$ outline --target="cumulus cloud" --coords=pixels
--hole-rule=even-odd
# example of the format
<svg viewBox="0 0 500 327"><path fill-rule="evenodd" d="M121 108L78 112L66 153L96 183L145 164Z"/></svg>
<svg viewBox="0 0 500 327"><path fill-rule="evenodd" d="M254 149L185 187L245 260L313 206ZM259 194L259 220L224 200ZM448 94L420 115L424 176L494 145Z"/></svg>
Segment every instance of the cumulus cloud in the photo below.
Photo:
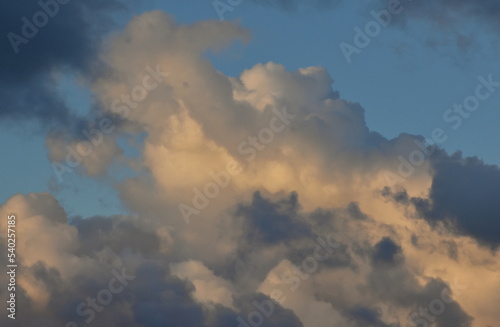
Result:
<svg viewBox="0 0 500 327"><path fill-rule="evenodd" d="M104 175L118 157L137 173L115 186L131 215L84 217L69 217L50 194L15 195L0 207L0 216L15 213L19 221L19 297L23 326L62 325L72 320L82 324L95 313L95 326L243 326L252 320L262 326L404 326L421 319L438 326L493 326L500 318L497 308L500 293L498 253L483 245L496 245L497 239L483 224L493 223L496 207L491 194L495 194L498 167L485 165L476 159L447 155L439 150L410 174L391 184L386 173L397 174L400 157L407 158L418 146L423 138L405 133L389 141L367 127L362 106L341 97L327 71L320 67L307 67L292 71L277 63L258 64L231 78L216 70L204 56L207 51L217 51L236 40L247 41L250 33L234 23L213 21L182 25L158 10L134 18L122 33L116 34L98 55L111 72L90 83L102 116L115 120L116 136L108 135L94 155L87 156L83 164L87 176ZM46 143L50 158L62 161L69 145L77 147L81 139L63 133L50 133ZM102 310L90 310L88 299L111 287L117 273L125 273L124 286ZM117 136L142 135L138 158L128 158L116 145ZM159 84L130 106L128 98L154 69ZM190 208L190 220L184 219L180 204ZM477 200L484 208L464 205ZM5 256L5 243L1 244L0 255ZM5 231L6 221L1 219L0 228ZM82 302L85 313L77 311Z"/></svg>

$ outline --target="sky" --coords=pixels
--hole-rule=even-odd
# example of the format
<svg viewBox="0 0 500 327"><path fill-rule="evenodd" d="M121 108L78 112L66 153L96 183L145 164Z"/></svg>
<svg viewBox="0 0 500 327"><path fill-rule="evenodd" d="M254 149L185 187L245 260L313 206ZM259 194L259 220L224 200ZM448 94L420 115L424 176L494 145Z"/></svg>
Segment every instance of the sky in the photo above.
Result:
<svg viewBox="0 0 500 327"><path fill-rule="evenodd" d="M0 259L8 262L7 217L16 216L17 319L1 315L2 326L284 326L498 327L500 208L495 196L500 190L499 141L500 71L498 65L500 4L495 0L475 2L463 0L412 1L280 0L152 1L45 0L6 4L0 15L0 127L0 181ZM11 292L2 286L0 297L7 300ZM2 274L2 285L8 284L7 274Z"/></svg>

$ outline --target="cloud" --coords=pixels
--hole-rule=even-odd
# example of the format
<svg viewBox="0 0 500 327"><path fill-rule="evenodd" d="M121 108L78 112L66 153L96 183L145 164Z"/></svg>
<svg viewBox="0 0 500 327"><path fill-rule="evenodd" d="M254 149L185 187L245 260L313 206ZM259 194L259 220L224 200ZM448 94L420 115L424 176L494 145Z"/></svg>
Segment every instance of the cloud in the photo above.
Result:
<svg viewBox="0 0 500 327"><path fill-rule="evenodd" d="M254 293L249 293L243 297L234 293L236 306L231 305L232 284L214 275L201 263L189 262L174 264L171 274L168 258L159 253L157 240L159 236L132 217L96 217L85 219L77 217L69 225L64 212L52 196L45 194L31 194L27 196L16 195L0 208L1 215L15 211L18 218L16 233L21 241L17 248L17 260L21 267L17 275L17 292L18 308L24 308L17 320L25 326L37 326L42 321L48 324L65 326L68 322L83 323L87 319L97 325L121 326L176 326L180 324L191 326L207 325L214 326L234 326L238 314L248 314L250 300L262 300L267 297ZM115 288L120 279L111 284L110 280L116 277L117 270L129 279L123 282L123 290L114 295L114 300L104 305L100 299L100 291ZM275 315L265 325L276 324L285 326L300 325L291 312L282 309L277 306ZM88 298L97 298L96 309L88 302ZM3 242L0 247L3 260L7 249ZM6 324L10 319L3 315L0 320ZM5 297L6 289L1 289L0 296ZM2 282L7 282L6 276L1 276ZM2 230L6 226L2 220ZM213 293L218 288L221 292ZM183 280L176 276L187 278Z"/></svg>
<svg viewBox="0 0 500 327"><path fill-rule="evenodd" d="M493 40L497 38L498 22L498 17L500 17L500 7L498 2L494 0L478 1L456 0L438 0L436 1L401 1L404 11L400 19L393 24L402 28L412 30L424 30L426 34L423 43L433 49L455 49L459 50L461 54L469 54L470 49L476 49L492 45L481 40L486 34L489 40ZM388 0L380 0L378 3L380 9L387 7ZM479 34L481 30L482 35Z"/></svg>
<svg viewBox="0 0 500 327"><path fill-rule="evenodd" d="M274 244L278 242L284 242L312 236L307 225L293 216L297 212L298 200L296 194L292 194L288 200L278 204L274 204L267 201L258 192L254 194L251 206L247 207L239 207L238 214L243 216L250 226L247 227L248 233L246 237L250 244L264 243L270 244Z"/></svg>
<svg viewBox="0 0 500 327"><path fill-rule="evenodd" d="M440 1L426 2L420 2L412 3L409 7L411 12L420 18L430 20L434 23L440 25L454 24L458 23L460 17L466 17L477 21L478 22L484 22L496 26L498 23L498 18L500 14L500 6L496 0L489 0L478 2L473 2L465 0L438 0Z"/></svg>
<svg viewBox="0 0 500 327"><path fill-rule="evenodd" d="M500 228L498 217L500 213L500 206L494 195L500 190L500 168L495 165L488 165L476 157L463 158L460 152L450 156L442 152L433 158L434 178L428 199L416 198L412 200L420 214L433 225L442 222L460 234L472 236L483 244L496 248L500 245L500 236L494 231Z"/></svg>
<svg viewBox="0 0 500 327"><path fill-rule="evenodd" d="M262 319L262 326L400 326L406 324L413 313L441 298L444 289L451 298L444 312L432 315L438 326L493 326L500 318L497 306L500 289L498 254L482 244L496 244L495 238L481 226L493 218L497 167L485 165L477 159L446 155L439 150L402 182L388 186L387 172L397 173L400 155L407 158L422 138L404 133L390 141L367 127L363 106L343 98L332 86L334 80L322 67L308 67L290 71L278 63L257 64L231 78L216 70L204 55L208 51L217 51L237 40L247 41L250 33L235 23L214 21L184 25L156 10L134 18L121 33L117 33L97 53L110 72L89 83L98 104L97 114L117 120L115 136L105 135L99 149L82 163L88 176L106 176L117 159L135 173L114 186L130 215L69 217L50 193L15 195L0 207L0 217L13 213L18 216L19 296L23 326L63 325L69 321L83 322L95 313L95 326L237 326L241 319ZM66 145L79 146L81 138L63 133L50 133L46 143L50 159L60 160L67 155ZM119 271L131 278L101 311L91 311L86 299L106 295ZM126 96L150 74L148 67L157 71L158 86L137 103L128 104ZM138 155L130 159L116 144L118 137L142 136L135 149ZM220 180L230 161L242 168L226 182ZM181 202L197 209L187 225L179 209ZM273 299L273 314L266 316L254 303L269 303ZM486 208L463 207L471 198ZM6 244L0 244L0 259L5 260ZM89 311L85 314L76 310L82 302ZM0 230L6 229L6 219L1 219Z"/></svg>
<svg viewBox="0 0 500 327"><path fill-rule="evenodd" d="M365 326L367 325L377 327L389 327L390 325L385 324L380 318L380 313L375 309L363 307L358 307L351 310L349 314L352 319L361 326Z"/></svg>
<svg viewBox="0 0 500 327"><path fill-rule="evenodd" d="M222 305L228 308L234 308L233 301L234 290L231 283L217 276L200 262L190 261L179 263L171 266L171 270L173 274L178 276L181 278L189 280L195 286L195 298L199 301L205 303L213 303Z"/></svg>
<svg viewBox="0 0 500 327"><path fill-rule="evenodd" d="M381 191L381 195L403 206L414 206L419 217L423 218L432 226L436 228L443 228L453 233L472 237L481 244L494 249L498 247L500 240L497 234L493 232L498 224L498 216L500 209L493 195L497 190L500 184L500 168L496 165L488 165L476 157L464 157L459 151L449 156L444 150L440 150L430 158L433 177L431 186L427 197L412 197L403 189L394 191L387 187ZM452 248L450 251L455 252Z"/></svg>
<svg viewBox="0 0 500 327"><path fill-rule="evenodd" d="M309 0L305 1L291 0L252 0L255 2L262 5L269 6L275 6L281 9L288 10L294 10L301 6L311 6L318 9L322 9L329 8L338 3L342 0Z"/></svg>
<svg viewBox="0 0 500 327"><path fill-rule="evenodd" d="M422 278L440 278L451 285L457 276L471 282L472 275L460 271L472 258L463 245L457 245L456 253L459 261L450 258L448 246L439 251L431 245L460 240L449 234L443 236L421 221L409 219L414 213L405 206L395 206L378 195L389 184L385 177L387 171L397 171L398 156L406 157L417 148L414 142L422 140L418 136L403 134L393 140L387 140L366 126L364 110L360 105L344 99L332 87L333 80L322 67L309 67L290 72L277 63L256 64L236 77L228 77L214 69L201 54L205 51L229 44L232 40L247 39L248 33L231 22L208 22L185 26L176 24L172 18L157 11L135 18L122 35L115 36L104 59L109 67L122 73L122 79L102 78L93 88L105 104L133 87L143 78L146 65L156 65L169 74L162 87L152 91L139 107L131 111L120 132L146 131L141 161L150 176L130 179L119 186L122 199L134 211L156 226L168 226L168 234L174 238L171 254L179 263L188 258L202 264L215 275L204 279L220 278L230 284L236 292L260 291L270 296L273 282L288 288L289 284L279 280L280 272L300 265L317 249L316 237L336 236L340 241L336 252L318 266L317 274L309 276L282 306L294 311L305 326L333 319L346 322L357 307L375 309L377 301L383 301L379 320L389 325L394 318L389 313L390 306L395 307L397 317L406 321L423 290L418 280ZM239 163L241 171L186 225L178 210L179 203L193 204L196 189L201 192L211 180L211 174L222 171L231 160ZM404 181L405 192L387 189L401 194L401 201L415 197L426 198L434 178L431 161L427 161ZM273 119L273 108L285 108L295 118L268 143L263 143L252 158L238 148L249 151L252 136L256 137ZM311 284L330 292L339 288L340 298L330 304L316 299L317 290ZM476 316L473 305L461 296L460 305L464 313ZM475 252L487 262L495 255L473 246ZM363 288L367 278L373 278L373 284L363 293L352 292ZM395 279L408 286L406 294L397 286L389 286ZM415 234L420 236L418 247L411 242ZM447 267L449 273L434 273ZM312 315L303 308L309 308L318 315ZM385 297L387 289L393 295ZM370 300L362 300L371 293Z"/></svg>
<svg viewBox="0 0 500 327"><path fill-rule="evenodd" d="M3 36L0 42L0 46L3 50L0 55L0 85L2 101L0 108L0 120L4 121L13 120L17 121L36 120L45 126L75 124L74 112L57 91L61 76L66 73L92 78L99 75L99 61L97 56L104 33L113 25L113 14L126 8L124 2L116 0L102 2L93 0L89 1L49 1L15 2L7 2L0 16L0 32Z"/></svg>
<svg viewBox="0 0 500 327"><path fill-rule="evenodd" d="M381 241L376 244L374 249L373 260L375 264L393 264L397 263L398 259L398 255L403 251L392 239L388 237L384 237Z"/></svg>

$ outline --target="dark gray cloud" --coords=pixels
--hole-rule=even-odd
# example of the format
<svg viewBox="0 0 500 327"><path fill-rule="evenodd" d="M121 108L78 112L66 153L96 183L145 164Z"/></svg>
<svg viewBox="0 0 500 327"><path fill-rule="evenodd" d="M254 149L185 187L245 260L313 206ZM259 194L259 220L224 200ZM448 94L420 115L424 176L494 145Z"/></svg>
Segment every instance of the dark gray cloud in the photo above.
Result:
<svg viewBox="0 0 500 327"><path fill-rule="evenodd" d="M374 248L374 252L372 258L374 264L385 264L390 265L399 263L403 260L401 247L395 243L390 237L385 237L377 243Z"/></svg>
<svg viewBox="0 0 500 327"><path fill-rule="evenodd" d="M427 283L419 295L415 297L418 307L427 309L435 320L436 327L446 327L450 326L465 327L471 327L473 319L465 312L457 302L447 303L444 304L445 308L442 313L432 315L433 310L431 310L434 301L441 299L443 290L450 287L440 279L433 279ZM439 312L436 305L434 312ZM424 318L422 315L420 319Z"/></svg>
<svg viewBox="0 0 500 327"><path fill-rule="evenodd" d="M363 213L359 207L359 204L356 202L352 202L348 205L347 209L349 213L353 218L358 219L367 219L367 216Z"/></svg>
<svg viewBox="0 0 500 327"><path fill-rule="evenodd" d="M254 192L251 203L240 203L233 214L242 221L242 236L238 243L238 249L234 256L228 257L223 267L213 267L216 272L225 278L235 281L242 276L247 274L264 279L270 269L276 265L278 261L265 262L261 261L259 265L254 265L253 260L259 257L261 252L265 249L286 244L290 251L296 250L296 245L307 239L314 239L311 227L299 212L300 206L297 194L292 192L289 196L273 200L266 198L259 192ZM275 260L282 260L281 256Z"/></svg>
<svg viewBox="0 0 500 327"><path fill-rule="evenodd" d="M137 280L132 286L131 291L136 299L133 308L136 321L141 325L150 327L159 326L203 326L204 315L202 307L193 301L191 295L194 290L193 286L188 284L175 277L165 277L167 271L162 267L155 264L147 264L137 271Z"/></svg>
<svg viewBox="0 0 500 327"><path fill-rule="evenodd" d="M244 220L246 237L251 243L261 242L273 244L279 242L295 240L302 237L311 237L310 227L298 216L299 203L297 193L292 193L288 198L282 199L275 203L262 197L261 192L256 192L253 196L252 202L249 206L241 205L237 211L237 215L242 216Z"/></svg>
<svg viewBox="0 0 500 327"><path fill-rule="evenodd" d="M108 217L97 216L88 218L75 217L71 222L79 231L80 246L79 255L88 255L102 250L103 248L107 247L116 252L128 247L133 251L137 251L144 254L157 253L159 249L159 240L157 234L152 231L148 231L140 227L137 222L129 218L120 216L110 218Z"/></svg>
<svg viewBox="0 0 500 327"><path fill-rule="evenodd" d="M426 1L402 1L400 2L404 7L405 13L420 19L430 21L438 25L460 24L465 19L473 19L480 23L486 23L491 24L497 28L500 23L500 3L496 0L475 1L465 0L448 0ZM252 0L260 5L275 6L287 10L294 10L301 6L310 6L321 9L331 8L343 1L341 0L307 0L303 1L297 0ZM387 7L389 0L379 0L379 8ZM465 43L470 43L470 40L463 39L458 42ZM404 24L404 21L399 22Z"/></svg>
<svg viewBox="0 0 500 327"><path fill-rule="evenodd" d="M443 303L442 294L445 289L451 295L450 287L446 283L439 279L431 278L424 286L420 286L414 275L403 265L392 266L384 265L374 265L365 290L379 301L387 303L396 308L403 308L410 309L410 313L406 320L400 322L402 326L411 325L418 325L419 320L421 325L425 322L430 326L434 321L437 327L446 327L451 326L470 327L473 319L468 315L456 301ZM444 307L444 311L435 309L431 310L430 307L439 301Z"/></svg>
<svg viewBox="0 0 500 327"><path fill-rule="evenodd" d="M401 205L414 205L419 215L433 226L443 226L455 233L472 237L482 244L495 249L500 245L500 236L496 231L500 230L500 204L496 196L500 191L500 166L486 164L477 157L465 157L459 152L449 156L444 150L439 150L430 158L433 171L433 179L428 198L410 197L405 190L393 190L387 187L381 191L381 195ZM456 245L450 243L444 245L449 248L450 257L457 259ZM412 241L416 247L418 244L418 238L416 235Z"/></svg>
<svg viewBox="0 0 500 327"><path fill-rule="evenodd" d="M248 317L249 317L251 313L257 311L255 303L264 308L265 308L266 312L272 312L269 316L264 318L260 326L267 327L301 327L303 326L292 310L285 309L280 305L272 300L266 295L259 293L252 294L243 294L235 300L235 304L240 310L242 319L249 321ZM233 326L238 326L233 323L228 325L228 327ZM253 323L256 325L257 320Z"/></svg>
<svg viewBox="0 0 500 327"><path fill-rule="evenodd" d="M296 266L301 266L306 258L314 254L320 245L318 241L335 243L334 249L317 269L350 267L355 270L355 263L350 253L347 236L337 231L343 230L339 222L349 220L360 221L358 215L362 212L356 204L351 204L344 208L336 210L324 210L319 208L311 212L302 212L298 195L294 192L283 196L268 198L260 192L254 192L251 202L238 204L234 212L235 218L241 222L242 234L238 241L238 247L234 254L226 258L222 266L209 266L217 275L240 285L245 283L250 278L257 280L264 280L271 269L281 261L286 259ZM262 253L272 249L276 256L263 258ZM320 253L324 254L324 249L320 249Z"/></svg>
<svg viewBox="0 0 500 327"><path fill-rule="evenodd" d="M394 19L392 25L406 28L416 21L428 23L431 28L430 32L425 37L424 44L429 47L435 49L455 49L459 51L461 55L472 55L471 49L478 49L488 45L482 42L478 36L480 30L484 37L484 29L475 27L486 27L486 31L490 32L492 36L498 33L500 13L500 3L496 0L475 1L463 0L439 0L435 1L400 1L404 9L395 21ZM381 9L387 6L389 0L378 0L378 7Z"/></svg>
<svg viewBox="0 0 500 327"><path fill-rule="evenodd" d="M406 190L400 190L394 191L389 187L385 186L381 191L381 195L394 201L399 204L406 205L410 204L410 198Z"/></svg>
<svg viewBox="0 0 500 327"><path fill-rule="evenodd" d="M343 0L303 0L305 1L297 0L252 0L255 2L262 5L271 6L275 6L282 9L287 10L294 10L301 6L311 6L318 9L323 9L330 8L334 5L341 2Z"/></svg>
<svg viewBox="0 0 500 327"><path fill-rule="evenodd" d="M309 214L300 212L301 208L297 193L292 193L288 196L274 200L263 197L260 192L255 192L251 203L240 205L237 211L237 215L243 218L243 237L240 242L240 254L238 260L245 261L246 257L261 251L271 245L286 244L287 250L284 256L295 264L300 265L304 259L313 253L318 245L317 238L329 237L337 243L335 251L321 264L326 267L342 267L350 265L352 261L347 249L345 238L339 238L333 226L341 211L350 219L364 219L364 215L356 203L349 204L347 208L336 213L332 211L323 211L319 209Z"/></svg>
<svg viewBox="0 0 500 327"><path fill-rule="evenodd" d="M430 20L439 25L453 24L458 23L464 19L473 19L479 22L486 22L498 26L500 14L500 3L495 0L476 1L460 0L439 0L437 1L414 1L407 5L409 12L421 18Z"/></svg>
<svg viewBox="0 0 500 327"><path fill-rule="evenodd" d="M316 295L318 299L331 303L353 326L367 326L394 327L416 325L418 320L423 327L424 321L428 326L445 327L451 326L470 327L473 319L465 312L458 302L442 302L442 294L445 289L449 296L461 294L452 294L449 285L439 279L433 278L428 278L426 284L422 286L414 273L410 271L406 265L394 263L404 263L404 256L401 248L390 237L385 237L374 245L370 262L371 270L366 279L366 284L358 287L355 291L363 294L358 303L347 303L337 293L325 288L318 288ZM389 321L382 317L382 311L379 307L382 303L394 310L403 310L410 313L401 319L388 314ZM445 306L444 311L430 310L430 306L438 301Z"/></svg>
<svg viewBox="0 0 500 327"><path fill-rule="evenodd" d="M359 306L361 307L356 307L348 311L349 319L358 326L388 327L392 327L381 320L381 315L380 311L376 308L370 308Z"/></svg>
<svg viewBox="0 0 500 327"><path fill-rule="evenodd" d="M498 197L500 190L500 168L495 165L488 165L476 157L463 158L460 152L450 156L443 152L432 157L432 163L434 174L429 199L413 198L412 202L422 217L432 224L442 223L460 234L473 237L483 244L496 248L500 245L500 204Z"/></svg>
<svg viewBox="0 0 500 327"><path fill-rule="evenodd" d="M350 254L348 245L342 242L342 240L335 240L336 244L334 250L325 261L322 261L318 271L324 268L331 268L352 267L356 266ZM317 239L319 238L326 239L320 235L317 235L316 238L308 239L301 242L296 242L293 247L289 247L286 257L295 265L300 266L304 261L308 257L315 253L315 251L319 244L318 245Z"/></svg>
<svg viewBox="0 0 500 327"><path fill-rule="evenodd" d="M8 1L4 3L0 15L0 79L0 96L2 100L0 107L0 121L11 120L21 121L34 119L44 124L68 124L74 122L75 118L62 97L55 89L54 72L68 72L90 77L102 70L96 57L97 50L106 32L113 24L113 13L125 9L125 2L121 0L106 0L72 1L62 4L54 0L38 1ZM42 6L38 3L47 4Z"/></svg>

